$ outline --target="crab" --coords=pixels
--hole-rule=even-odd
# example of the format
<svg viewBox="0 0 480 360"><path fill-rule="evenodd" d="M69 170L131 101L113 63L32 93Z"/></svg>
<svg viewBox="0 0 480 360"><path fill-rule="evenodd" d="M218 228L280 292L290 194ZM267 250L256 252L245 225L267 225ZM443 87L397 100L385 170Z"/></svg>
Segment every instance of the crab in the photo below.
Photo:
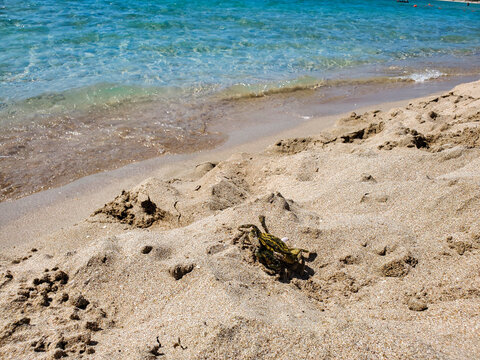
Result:
<svg viewBox="0 0 480 360"><path fill-rule="evenodd" d="M281 277L288 277L293 271L301 276L305 270L305 259L302 253L307 253L310 251L299 248L290 248L279 238L269 233L265 221L265 216L260 215L259 220L265 232L261 232L257 226L253 224L245 224L238 227L240 234L235 238L234 242L241 241L242 246L252 250L255 259L264 265L266 272L272 275L278 274Z"/></svg>

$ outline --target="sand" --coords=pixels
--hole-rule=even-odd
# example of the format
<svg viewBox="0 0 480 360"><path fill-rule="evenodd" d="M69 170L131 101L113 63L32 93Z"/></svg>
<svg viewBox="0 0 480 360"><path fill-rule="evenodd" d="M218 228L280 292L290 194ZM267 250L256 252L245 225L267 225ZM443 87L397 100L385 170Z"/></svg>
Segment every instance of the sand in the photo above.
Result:
<svg viewBox="0 0 480 360"><path fill-rule="evenodd" d="M227 158L190 158L180 164L167 163L154 171L155 177L121 179L121 171L98 176L110 177L104 186L85 191L82 181L61 190L75 196L50 195L48 204L41 204L42 194L4 206L0 262L0 359L90 358L95 359L475 359L480 355L480 222L480 81L455 87L451 92L412 101L400 107L349 114L338 119L333 127L306 137L276 139L263 151L235 152ZM258 215L265 215L270 233L288 238L287 245L308 250L305 271L293 270L271 275L251 254L255 249L239 240L238 225L259 223ZM17 220L11 210L16 203L19 209Z"/></svg>

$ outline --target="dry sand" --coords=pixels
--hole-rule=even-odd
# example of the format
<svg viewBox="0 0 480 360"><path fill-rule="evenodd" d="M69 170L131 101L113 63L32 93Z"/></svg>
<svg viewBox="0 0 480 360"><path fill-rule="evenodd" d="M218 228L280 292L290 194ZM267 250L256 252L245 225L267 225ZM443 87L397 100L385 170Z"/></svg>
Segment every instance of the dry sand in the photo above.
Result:
<svg viewBox="0 0 480 360"><path fill-rule="evenodd" d="M159 174L109 198L107 205L98 207L94 201L82 205L91 215L80 222L27 237L16 223L22 241L15 242L15 228L4 227L0 260L0 359L90 358L95 359L474 359L480 357L480 82L459 85L449 93L422 99L387 111L370 111L341 118L331 130L309 137L280 140L259 153L237 153L218 163L208 162ZM262 213L272 234L289 238L288 245L312 250L305 274L295 274L283 281L266 273L262 265L252 260L251 252L233 241L239 225L257 222ZM76 206L73 198L64 208Z"/></svg>

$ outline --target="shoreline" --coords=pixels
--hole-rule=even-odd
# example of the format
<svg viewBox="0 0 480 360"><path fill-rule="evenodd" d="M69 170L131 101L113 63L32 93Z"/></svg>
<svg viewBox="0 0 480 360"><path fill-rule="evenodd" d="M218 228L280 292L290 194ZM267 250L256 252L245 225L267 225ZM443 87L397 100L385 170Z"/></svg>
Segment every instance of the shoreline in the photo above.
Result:
<svg viewBox="0 0 480 360"><path fill-rule="evenodd" d="M172 177L188 170L202 162L221 161L236 153L252 151L258 153L281 138L300 137L318 133L333 127L338 119L352 111L365 112L376 109L386 110L408 104L415 99L420 99L442 93L438 88L445 89L451 87L451 82L446 85L439 82L435 84L418 84L420 93L425 92L420 88L424 85L436 91L427 91L427 95L409 98L405 94L412 92L409 87L401 100L376 102L377 98L370 99L368 105L357 107L356 102L352 108L351 102L343 112L313 118L306 121L298 122L293 126L280 125L280 130L273 131L278 124L264 124L236 129L230 133L230 138L223 144L215 148L184 154L171 154L131 163L113 170L109 170L85 176L64 185L45 190L14 200L8 200L0 203L0 248L6 244L14 245L10 240L15 233L15 241L24 242L18 239L28 239L35 234L46 234L53 229L59 230L65 226L73 224L88 216L91 212L123 189L131 187L148 177L157 176L163 178ZM62 214L61 219L55 220L58 214ZM388 93L382 97L383 101L388 97ZM30 221L33 216L35 224ZM66 204L71 201L72 206ZM74 211L68 210L73 207Z"/></svg>
<svg viewBox="0 0 480 360"><path fill-rule="evenodd" d="M226 148L295 127L310 118L341 113L377 103L423 96L475 78L470 71L463 75L449 75L429 81L392 82L379 78L337 80L327 81L325 85L317 89L306 88L302 90L275 93L265 96L226 100L212 95L213 99L206 98L192 103L172 103L173 108L178 107L163 120L162 113L168 102L155 102L135 105L131 109L121 106L90 113L81 114L64 122L63 116L43 122L4 129L0 151L8 156L0 157L0 165L3 169L0 179L0 200L10 201L47 189L59 187L79 178L103 171L109 171L132 163L170 154L190 154L207 149ZM136 120L118 120L123 118ZM99 129L94 132L92 126ZM20 160L23 166L18 166Z"/></svg>

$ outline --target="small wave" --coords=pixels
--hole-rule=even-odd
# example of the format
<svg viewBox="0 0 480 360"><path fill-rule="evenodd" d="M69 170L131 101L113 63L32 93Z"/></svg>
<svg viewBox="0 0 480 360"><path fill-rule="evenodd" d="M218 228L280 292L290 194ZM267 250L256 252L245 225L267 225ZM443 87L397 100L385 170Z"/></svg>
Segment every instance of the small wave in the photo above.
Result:
<svg viewBox="0 0 480 360"><path fill-rule="evenodd" d="M223 90L218 94L221 99L226 100L231 100L247 98L253 98L282 93L286 93L304 90L315 89L323 85L324 80L306 76L297 79L263 83L241 83L233 85Z"/></svg>
<svg viewBox="0 0 480 360"><path fill-rule="evenodd" d="M417 83L422 83L429 80L436 79L442 76L443 76L447 75L437 70L433 69L434 70L426 70L425 72L417 73L413 73L408 75L402 76L399 78L406 80L411 80Z"/></svg>
<svg viewBox="0 0 480 360"><path fill-rule="evenodd" d="M262 97L271 95L296 92L301 91L315 90L324 87L329 87L350 86L384 84L413 81L412 79L400 77L394 77L382 76L366 78L361 78L321 79L305 76L292 80L288 80L266 83L256 83L252 84L246 83L242 83L231 86L224 90L219 92L218 96L223 100L236 100Z"/></svg>

